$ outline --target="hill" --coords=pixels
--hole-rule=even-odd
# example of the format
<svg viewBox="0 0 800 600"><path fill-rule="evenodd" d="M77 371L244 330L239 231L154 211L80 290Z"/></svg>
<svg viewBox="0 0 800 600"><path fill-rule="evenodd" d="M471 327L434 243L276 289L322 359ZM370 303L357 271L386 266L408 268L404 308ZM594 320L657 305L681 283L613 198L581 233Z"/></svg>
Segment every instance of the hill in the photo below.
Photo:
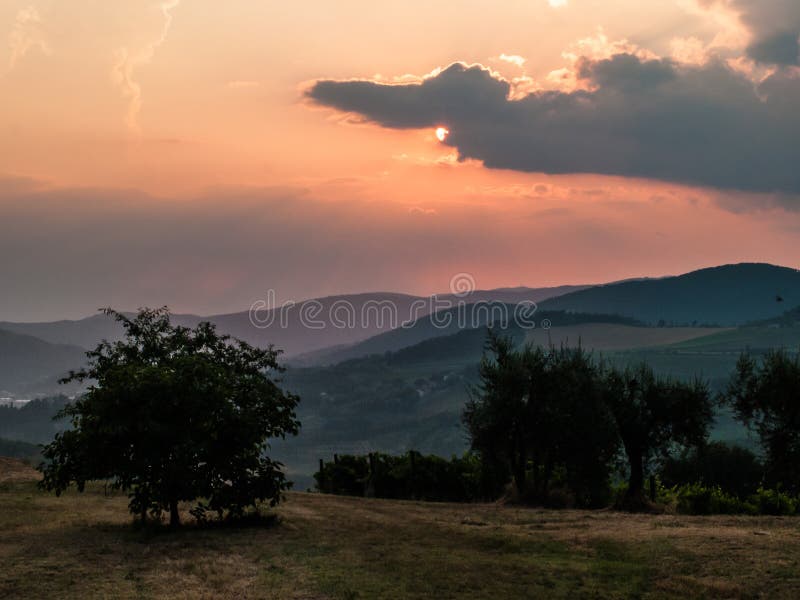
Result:
<svg viewBox="0 0 800 600"><path fill-rule="evenodd" d="M205 316L179 314L173 315L173 322L190 328L201 321L209 321L217 325L220 331L258 346L264 346L270 343L283 350L287 358L329 347L354 344L429 314L437 305L429 298L397 293L365 293L304 300L291 306L266 309L255 312L255 324L249 311ZM122 335L122 328L111 318L99 314L83 319L36 323L0 322L0 329L20 334L32 336L53 344L70 344L90 349L103 339L114 341ZM460 303L498 301L516 304L524 301L539 302L557 295L584 288L586 286L565 286L554 288L520 288L480 291L474 291L461 299L449 294L436 297L439 303Z"/></svg>
<svg viewBox="0 0 800 600"><path fill-rule="evenodd" d="M757 320L779 316L790 306L800 305L800 272L794 269L764 264L743 263L699 270L683 275L658 279L631 281L594 287L544 301L539 307L544 310L562 310L625 315L652 324L663 321L667 324L714 324L726 326L738 325Z"/></svg>
<svg viewBox="0 0 800 600"><path fill-rule="evenodd" d="M9 440L0 438L0 460L11 458L22 460L26 463L37 464L41 459L39 448L37 445L15 440Z"/></svg>
<svg viewBox="0 0 800 600"><path fill-rule="evenodd" d="M56 433L66 428L69 423L64 420L53 420L57 413L64 407L68 400L65 396L58 396L50 398L35 399L19 407L4 405L0 407L0 437L9 442L18 441L30 444L45 444L51 441Z"/></svg>
<svg viewBox="0 0 800 600"><path fill-rule="evenodd" d="M639 323L633 319L611 315L568 313L564 311L535 311L531 313L518 312L512 304L486 302L477 304L464 304L428 315L391 331L380 334L354 345L329 348L296 357L291 363L300 366L330 365L360 357L396 352L436 338L448 338L463 330L481 329L480 335L485 336L484 330L490 323L500 332L516 335L522 330L541 332L543 327L561 327L583 323L614 323L635 326ZM442 358L463 352L458 342L439 344Z"/></svg>
<svg viewBox="0 0 800 600"><path fill-rule="evenodd" d="M792 328L800 327L800 306L797 306L784 312L782 315L771 318L758 321L754 321L751 325L756 326L769 327Z"/></svg>
<svg viewBox="0 0 800 600"><path fill-rule="evenodd" d="M749 598L754 597L795 598L800 545L794 519L767 517L693 517L669 515L633 515L612 511L545 510L488 504L441 504L342 497L292 492L273 513L280 518L274 526L188 528L176 533L133 530L125 494L106 493L101 484L90 484L83 496L71 491L58 498L36 490L32 471L17 463L20 480L0 483L0 598L178 598L329 599L368 598L378 600L428 599L605 598ZM0 460L0 482L5 479L5 464Z"/></svg>
<svg viewBox="0 0 800 600"><path fill-rule="evenodd" d="M53 344L31 336L0 330L0 391L23 392L38 392L51 390L58 387L57 378L64 375L71 369L77 369L85 363L85 350L73 345Z"/></svg>
<svg viewBox="0 0 800 600"><path fill-rule="evenodd" d="M566 285L555 287L533 288L523 286L512 288L500 288L489 290L476 290L465 295L457 296L453 294L436 294L437 299L452 302L453 305L460 303L469 304L483 302L496 302L510 304L518 304L522 302L530 302L539 303L548 299L594 287L590 285Z"/></svg>
<svg viewBox="0 0 800 600"><path fill-rule="evenodd" d="M527 334L526 341L542 346L569 347L580 346L590 350L602 352L639 349L662 346L701 338L727 330L715 328L707 328L675 327L671 328L639 327L619 323L599 322L587 322L552 328L547 331L532 331Z"/></svg>

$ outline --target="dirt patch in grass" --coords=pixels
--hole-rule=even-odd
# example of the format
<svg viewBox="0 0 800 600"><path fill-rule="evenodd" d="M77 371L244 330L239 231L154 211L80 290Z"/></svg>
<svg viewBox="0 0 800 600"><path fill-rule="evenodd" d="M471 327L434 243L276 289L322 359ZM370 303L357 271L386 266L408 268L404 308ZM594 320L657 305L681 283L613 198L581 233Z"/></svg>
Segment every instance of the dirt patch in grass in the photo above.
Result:
<svg viewBox="0 0 800 600"><path fill-rule="evenodd" d="M30 465L18 459L4 457L0 456L0 484L14 482L37 481L41 478L41 474Z"/></svg>

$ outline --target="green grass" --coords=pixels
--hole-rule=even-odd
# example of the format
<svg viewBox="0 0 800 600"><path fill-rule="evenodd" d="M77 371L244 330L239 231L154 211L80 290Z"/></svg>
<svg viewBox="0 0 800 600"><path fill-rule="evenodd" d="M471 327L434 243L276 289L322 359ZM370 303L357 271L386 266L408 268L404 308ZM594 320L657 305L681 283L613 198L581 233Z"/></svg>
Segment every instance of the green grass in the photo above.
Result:
<svg viewBox="0 0 800 600"><path fill-rule="evenodd" d="M600 352L664 346L677 343L688 343L697 338L702 339L711 335L718 335L723 330L711 328L699 328L681 327L669 328L637 327L626 325L607 323L588 323L554 328L547 330L535 329L528 332L527 341L545 346L552 345L557 347L562 345L575 346L579 343L585 348Z"/></svg>
<svg viewBox="0 0 800 600"><path fill-rule="evenodd" d="M669 350L695 352L723 353L730 352L737 354L748 348L757 351L773 348L785 348L796 351L800 345L800 328L741 327L741 328L725 330L683 341L668 346Z"/></svg>
<svg viewBox="0 0 800 600"><path fill-rule="evenodd" d="M17 479L0 484L0 597L119 598L493 598L552 598L773 597L793 597L800 583L800 519L737 517L696 517L628 515L609 511L551 511L489 505L430 504L292 493L278 509L278 525L204 529L188 526L177 532L133 529L124 496L105 496L100 485L93 486L83 495L72 492L58 498L36 491L34 483Z"/></svg>

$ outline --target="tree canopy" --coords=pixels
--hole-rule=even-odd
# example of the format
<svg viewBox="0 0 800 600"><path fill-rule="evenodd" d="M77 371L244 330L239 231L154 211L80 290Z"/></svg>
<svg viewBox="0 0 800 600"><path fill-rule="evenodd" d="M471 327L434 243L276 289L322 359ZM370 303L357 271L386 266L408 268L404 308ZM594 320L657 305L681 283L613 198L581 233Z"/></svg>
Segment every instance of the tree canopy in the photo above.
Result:
<svg viewBox="0 0 800 600"><path fill-rule="evenodd" d="M647 465L653 458L666 458L673 448L683 446L697 446L706 442L709 427L713 419L713 403L707 386L703 381L684 382L657 376L647 364L623 370L610 369L605 372L603 389L604 403L609 407L627 458L629 470L628 489L624 503L633 509L644 504L644 476Z"/></svg>
<svg viewBox="0 0 800 600"><path fill-rule="evenodd" d="M733 408L738 419L758 435L766 457L766 474L771 483L780 484L794 492L800 491L800 412L800 354L791 355L783 349L769 352L758 361L748 354L741 355L725 393L725 398Z"/></svg>
<svg viewBox="0 0 800 600"><path fill-rule="evenodd" d="M60 416L69 418L72 428L59 434L43 451L43 488L60 493L74 482L82 492L87 481L104 479L129 494L131 513L158 518L168 510L172 526L180 523L178 502L194 501L193 516L203 519L208 511L235 516L265 500L274 506L289 486L280 463L268 458L269 439L297 434L300 426L294 412L300 398L280 388L278 351L272 347L261 349L217 333L211 323L201 323L195 328L172 326L167 308L142 310L133 318L107 308L105 312L124 326L125 338L113 343L104 341L88 354L88 367L72 372L64 381L87 382L88 391L64 408Z"/></svg>
<svg viewBox="0 0 800 600"><path fill-rule="evenodd" d="M608 411L600 402L599 388L595 384L597 369L589 354L579 348L545 349L528 345L517 351L511 339L496 336L490 331L486 346L487 352L480 365L480 385L474 389L463 416L473 449L496 470L510 472L519 495L539 501L544 500L554 479L571 488L582 504L590 505L604 502L599 492L606 490L610 463L617 450L618 445Z"/></svg>
<svg viewBox="0 0 800 600"><path fill-rule="evenodd" d="M498 471L509 473L519 494L535 501L547 501L549 487L555 482L570 490L578 504L591 506L605 503L610 477L622 449L628 462L629 482L624 504L636 509L645 504L644 491L645 472L652 459L665 456L676 447L698 445L704 441L713 416L713 404L705 383L698 381L688 383L657 377L647 365L621 370L600 364L581 348L541 348L528 345L520 349L515 348L512 340L498 337L490 331L480 370L480 385L474 389L463 415L473 450Z"/></svg>

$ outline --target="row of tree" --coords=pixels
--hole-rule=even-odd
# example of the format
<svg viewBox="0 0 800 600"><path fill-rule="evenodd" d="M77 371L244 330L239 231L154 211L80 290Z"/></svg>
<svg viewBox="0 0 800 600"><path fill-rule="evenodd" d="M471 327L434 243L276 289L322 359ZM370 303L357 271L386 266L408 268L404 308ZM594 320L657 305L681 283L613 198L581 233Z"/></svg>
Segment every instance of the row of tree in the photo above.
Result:
<svg viewBox="0 0 800 600"><path fill-rule="evenodd" d="M711 442L691 449L687 448L661 462L647 490L653 502L673 508L676 512L695 515L714 514L793 515L800 511L800 497L779 487L764 487L764 464L752 450L720 442ZM367 455L334 455L333 461L320 461L319 471L314 474L317 490L329 494L429 501L464 502L493 501L502 493L506 482L493 471L473 451L447 460L438 456L410 451L401 455L374 453ZM554 486L545 500L549 507L557 508L574 506L575 498L570 491L560 486L560 476L556 473ZM610 498L623 500L628 487L626 481L618 480L607 488Z"/></svg>
<svg viewBox="0 0 800 600"><path fill-rule="evenodd" d="M486 485L489 480L483 470L483 465L475 453L468 453L461 457L454 457L449 460L433 455L424 455L414 450L401 455L392 455L381 453L371 453L365 456L345 455L334 455L334 460L329 462L320 461L320 469L314 476L319 492L340 495L361 496L394 499L410 499L428 501L464 502L493 499L497 491L496 486Z"/></svg>
<svg viewBox="0 0 800 600"><path fill-rule="evenodd" d="M738 419L752 429L761 439L765 460L764 482L797 493L800 489L800 365L798 358L783 351L770 352L760 362L746 355L741 358L725 392L714 397L704 381L684 382L656 375L647 364L621 369L597 361L582 348L515 348L511 341L489 333L487 351L480 365L480 383L473 391L462 416L474 450L491 470L508 477L522 498L536 502L545 501L554 483L571 491L580 505L593 506L607 503L611 476L623 456L628 478L627 491L620 503L623 507L637 509L647 504L645 485L646 474L682 449L701 446L706 442L717 404L728 403Z"/></svg>

